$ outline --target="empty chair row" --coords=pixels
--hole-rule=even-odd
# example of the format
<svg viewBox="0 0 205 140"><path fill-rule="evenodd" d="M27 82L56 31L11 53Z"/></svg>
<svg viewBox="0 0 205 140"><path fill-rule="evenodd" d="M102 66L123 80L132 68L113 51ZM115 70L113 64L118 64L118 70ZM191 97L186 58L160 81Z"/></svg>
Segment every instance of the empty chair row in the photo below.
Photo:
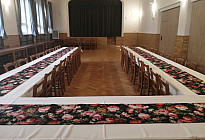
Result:
<svg viewBox="0 0 205 140"><path fill-rule="evenodd" d="M28 58L23 58L16 61L17 62L12 62L8 63L5 65L4 66L5 73L6 72L7 72L23 65L27 63L28 63ZM49 54L49 53L54 51L62 47L58 46L54 47L56 48L51 48L47 50L44 52L40 52L40 53L29 56L30 61L32 61L45 55L45 54Z"/></svg>
<svg viewBox="0 0 205 140"><path fill-rule="evenodd" d="M149 65L146 65L143 61L139 60L139 58L135 59L137 58L131 53L129 55L128 50L127 50L122 47L121 48L121 65L125 71L129 76L130 80L135 85L137 80L138 91L140 92L140 95L170 95L169 89L169 85L164 79L163 80L159 74L155 74L149 67Z"/></svg>
<svg viewBox="0 0 205 140"><path fill-rule="evenodd" d="M80 47L79 46L83 49L90 49L88 50L96 49L97 47L97 39L95 38L67 38L69 39L65 39L64 42L64 46L76 47Z"/></svg>
<svg viewBox="0 0 205 140"><path fill-rule="evenodd" d="M54 66L53 70L45 75L42 81L34 85L33 90L33 96L36 97L47 97L54 96L59 97L63 96L66 91L66 85L70 85L71 82L73 77L76 73L81 64L81 50L80 48L75 51L69 56L65 59L61 61L60 62L59 64Z"/></svg>
<svg viewBox="0 0 205 140"><path fill-rule="evenodd" d="M195 62L191 62L187 60L186 60L183 58L175 58L174 61L191 69L196 71L197 69L197 63ZM168 59L172 60L171 55L162 51L160 51L156 49L147 47L148 46L144 45L141 47L152 52Z"/></svg>

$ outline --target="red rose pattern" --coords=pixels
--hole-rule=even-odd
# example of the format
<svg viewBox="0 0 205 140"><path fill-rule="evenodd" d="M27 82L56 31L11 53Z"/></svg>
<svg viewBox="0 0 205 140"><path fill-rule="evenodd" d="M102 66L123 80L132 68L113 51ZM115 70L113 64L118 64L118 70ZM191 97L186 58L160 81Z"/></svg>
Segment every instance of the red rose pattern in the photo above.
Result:
<svg viewBox="0 0 205 140"><path fill-rule="evenodd" d="M88 104L68 105L54 105L56 104L48 105L0 105L0 125L59 125L82 124L132 124L155 123L196 123L205 122L205 103L178 103L176 104L100 104L92 105ZM29 110L36 110L34 111L27 111ZM104 109L106 111L100 111Z"/></svg>

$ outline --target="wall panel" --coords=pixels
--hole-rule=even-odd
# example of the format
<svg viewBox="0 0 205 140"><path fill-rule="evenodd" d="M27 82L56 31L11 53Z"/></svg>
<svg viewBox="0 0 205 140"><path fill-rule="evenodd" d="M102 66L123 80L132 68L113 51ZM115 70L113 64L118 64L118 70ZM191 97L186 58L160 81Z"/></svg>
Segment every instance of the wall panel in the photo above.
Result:
<svg viewBox="0 0 205 140"><path fill-rule="evenodd" d="M190 61L195 61L198 65L198 70L202 73L205 68L205 17L204 19L205 12L204 7L205 9L205 0L201 0L201 1L194 2L193 5L191 21L190 33L190 37L188 51L188 55L187 59Z"/></svg>

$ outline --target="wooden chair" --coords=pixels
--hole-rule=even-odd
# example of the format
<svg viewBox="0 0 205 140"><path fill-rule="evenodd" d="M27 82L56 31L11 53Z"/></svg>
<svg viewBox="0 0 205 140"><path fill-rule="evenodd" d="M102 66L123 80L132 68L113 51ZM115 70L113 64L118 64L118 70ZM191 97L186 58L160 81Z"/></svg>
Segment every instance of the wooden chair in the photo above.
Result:
<svg viewBox="0 0 205 140"><path fill-rule="evenodd" d="M76 61L77 71L79 67L80 67L81 63L81 47L77 47L79 48L76 50Z"/></svg>
<svg viewBox="0 0 205 140"><path fill-rule="evenodd" d="M78 47L81 46L79 47L84 47L85 45L85 38L80 38L78 43Z"/></svg>
<svg viewBox="0 0 205 140"><path fill-rule="evenodd" d="M120 48L121 52L121 63L122 69L124 66L124 64L125 60L124 62L125 57L124 59L125 55L124 54L124 49L121 45L121 50Z"/></svg>
<svg viewBox="0 0 205 140"><path fill-rule="evenodd" d="M143 63L142 68L142 84L141 93L140 91L141 95L147 95L145 94L149 95L150 87L150 72L149 65L147 65Z"/></svg>
<svg viewBox="0 0 205 140"><path fill-rule="evenodd" d="M55 96L54 81L54 77L55 73L54 68L52 71L45 75L44 79L45 81L45 86L46 84L45 89L45 96L48 97Z"/></svg>
<svg viewBox="0 0 205 140"><path fill-rule="evenodd" d="M45 53L43 52L41 52L37 54L39 58L40 57L41 57L45 55Z"/></svg>
<svg viewBox="0 0 205 140"><path fill-rule="evenodd" d="M161 52L160 50L159 55L163 57L165 56L165 53L162 51Z"/></svg>
<svg viewBox="0 0 205 140"><path fill-rule="evenodd" d="M16 61L17 63L18 68L19 67L23 65L28 63L28 59L26 58L22 59L20 59Z"/></svg>
<svg viewBox="0 0 205 140"><path fill-rule="evenodd" d="M85 45L81 47L83 48L81 49L89 49L91 45L91 39L86 39L85 41Z"/></svg>
<svg viewBox="0 0 205 140"><path fill-rule="evenodd" d="M197 69L197 63L196 62L192 62L186 61L185 64L185 66L191 69L196 71Z"/></svg>
<svg viewBox="0 0 205 140"><path fill-rule="evenodd" d="M204 69L203 73L205 76L205 66L204 64Z"/></svg>
<svg viewBox="0 0 205 140"><path fill-rule="evenodd" d="M65 77L67 81L67 83L69 86L72 80L72 74L71 61L71 56L68 56L66 59L65 73Z"/></svg>
<svg viewBox="0 0 205 140"><path fill-rule="evenodd" d="M56 65L55 65L53 69L53 78L54 82L53 80L54 88L55 95L56 97L60 97L64 94L63 93L60 77L60 73L61 75L60 68L60 64Z"/></svg>
<svg viewBox="0 0 205 140"><path fill-rule="evenodd" d="M138 60L138 92L139 90L141 95L143 84L143 68L144 62L140 60L139 59L140 58L137 58Z"/></svg>
<svg viewBox="0 0 205 140"><path fill-rule="evenodd" d="M30 60L32 61L38 58L39 58L38 54L35 54L30 56Z"/></svg>
<svg viewBox="0 0 205 140"><path fill-rule="evenodd" d="M133 76L134 70L133 72L134 68L133 62L134 64L133 60L134 62L133 57L133 53L130 53L130 68L129 77L131 82L133 80Z"/></svg>
<svg viewBox="0 0 205 140"><path fill-rule="evenodd" d="M162 78L158 78L159 80L159 95L171 95L170 91L169 90L169 84L168 83L163 81Z"/></svg>
<svg viewBox="0 0 205 140"><path fill-rule="evenodd" d="M153 49L153 53L158 54L158 50L157 49Z"/></svg>
<svg viewBox="0 0 205 140"><path fill-rule="evenodd" d="M17 66L16 62L9 62L11 63L6 63L8 64L4 65L4 70L7 72L16 68L17 68Z"/></svg>
<svg viewBox="0 0 205 140"><path fill-rule="evenodd" d="M70 47L74 47L76 43L75 40L76 39L70 38L69 41L69 45Z"/></svg>
<svg viewBox="0 0 205 140"><path fill-rule="evenodd" d="M170 60L171 60L171 55L167 53L165 53L164 56L166 58Z"/></svg>
<svg viewBox="0 0 205 140"><path fill-rule="evenodd" d="M66 91L65 82L65 72L64 68L65 70L64 66L64 64L65 66L64 61L61 61L59 64L54 67L53 72L54 85L55 87L54 86L55 94L56 96L60 97L64 95L64 91Z"/></svg>
<svg viewBox="0 0 205 140"><path fill-rule="evenodd" d="M154 52L154 48L150 48L150 51L153 52Z"/></svg>
<svg viewBox="0 0 205 140"><path fill-rule="evenodd" d="M60 62L60 66L61 72L60 70L61 74L60 75L61 85L63 92L63 96L64 94L64 93L66 90L65 77L66 63L66 59L65 59Z"/></svg>
<svg viewBox="0 0 205 140"><path fill-rule="evenodd" d="M49 48L48 50L45 50L45 54L49 54L50 52Z"/></svg>
<svg viewBox="0 0 205 140"><path fill-rule="evenodd" d="M42 81L41 81L33 86L33 96L36 97L48 97L53 96L54 89L53 91L54 84L53 79L54 81L53 72L52 70L51 72L50 72L46 74L45 75Z"/></svg>
<svg viewBox="0 0 205 140"><path fill-rule="evenodd" d="M68 57L70 58L66 61L70 61L69 62L68 68L69 70L70 81L71 81L74 75L73 61L72 58L73 60L73 54L72 54Z"/></svg>
<svg viewBox="0 0 205 140"><path fill-rule="evenodd" d="M159 77L160 77L156 72L155 74L151 68L150 69L150 82L151 94L154 95L158 95L159 93Z"/></svg>
<svg viewBox="0 0 205 140"><path fill-rule="evenodd" d="M125 70L128 75L129 72L129 59L128 50L125 49Z"/></svg>
<svg viewBox="0 0 205 140"><path fill-rule="evenodd" d="M55 45L54 50L56 50L60 49L60 45L56 46Z"/></svg>
<svg viewBox="0 0 205 140"><path fill-rule="evenodd" d="M45 97L46 87L45 78L43 78L43 80L33 86L33 97Z"/></svg>
<svg viewBox="0 0 205 140"><path fill-rule="evenodd" d="M91 38L90 45L90 49L97 49L97 40L98 39L94 38L92 40Z"/></svg>
<svg viewBox="0 0 205 140"><path fill-rule="evenodd" d="M50 48L49 51L51 52L55 51L54 48Z"/></svg>
<svg viewBox="0 0 205 140"><path fill-rule="evenodd" d="M185 65L185 59L181 58L176 58L175 61L176 62L182 65Z"/></svg>
<svg viewBox="0 0 205 140"><path fill-rule="evenodd" d="M130 70L131 69L130 75L131 73L131 79L129 80L131 80L133 84L135 84L138 73L138 66L136 61L136 57L133 55L129 56L131 57L130 61L131 60L130 68L131 66Z"/></svg>

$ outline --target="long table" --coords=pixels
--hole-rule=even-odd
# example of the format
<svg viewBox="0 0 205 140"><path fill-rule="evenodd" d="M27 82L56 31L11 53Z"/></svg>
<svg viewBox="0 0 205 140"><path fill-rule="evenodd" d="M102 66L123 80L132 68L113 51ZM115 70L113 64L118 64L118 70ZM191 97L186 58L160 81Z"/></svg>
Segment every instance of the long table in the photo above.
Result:
<svg viewBox="0 0 205 140"><path fill-rule="evenodd" d="M196 139L205 138L205 134L204 131L205 127L205 123L184 123L180 124L113 124L91 125L34 125L0 126L0 131L2 139L6 140L10 138L21 139L42 139L46 140L55 139L81 140L85 139L94 140L117 140L124 139L122 140L145 139ZM103 104L117 104L121 103L126 104L137 104L164 103L185 103L204 102L205 98L203 97L195 96L194 99L193 96L167 96L143 97L145 96L137 97L81 97L62 98L58 97L52 98L30 98L22 97L15 101L14 104L77 104L92 104L96 103Z"/></svg>
<svg viewBox="0 0 205 140"><path fill-rule="evenodd" d="M204 134L205 127L205 123L185 123L173 124L165 123L167 124L160 123L162 124L113 124L91 125L22 125L10 126L8 125L0 126L0 139L5 140L13 139L22 140L22 139L26 140L30 139L47 140L55 139L72 140L117 140L152 139L205 139L205 132ZM192 93L187 95L186 92L176 88L178 90L182 92L184 96L120 96L88 97L60 97L38 98L25 97L20 96L11 102L10 103L19 105L26 104L42 104L46 105L55 104L115 104L136 104L169 103L205 103L205 96L198 96ZM157 72L157 69L153 66L151 67L155 68Z"/></svg>
<svg viewBox="0 0 205 140"><path fill-rule="evenodd" d="M144 61L145 64L149 65L149 67L153 69L153 71L161 75L161 77L167 81L170 85L170 91L172 95L196 95L196 93L195 93L191 90L166 73L153 64L149 61L147 60L143 57L138 54L131 49L127 47L123 47L128 50L129 53L133 53L136 57L143 61ZM198 78L204 81L205 81L205 75L204 75L200 73L190 69L175 62L171 60L165 58L161 56L149 51L139 47L137 47L137 48L149 53L154 56L182 70L188 73L193 75Z"/></svg>
<svg viewBox="0 0 205 140"><path fill-rule="evenodd" d="M35 75L11 91L7 94L1 97L0 98L0 102L3 103L9 103L7 104L14 102L17 98L22 96L27 97L32 97L33 95L32 87L42 79L46 73L48 73L52 70L55 65L59 64L61 60L63 60L77 49L77 47L76 47L68 53L57 60ZM58 52L66 48L66 46L48 54L33 61L15 69L1 75L0 76L0 81L10 76L15 74L20 71L21 71L26 68L33 65L42 60Z"/></svg>

